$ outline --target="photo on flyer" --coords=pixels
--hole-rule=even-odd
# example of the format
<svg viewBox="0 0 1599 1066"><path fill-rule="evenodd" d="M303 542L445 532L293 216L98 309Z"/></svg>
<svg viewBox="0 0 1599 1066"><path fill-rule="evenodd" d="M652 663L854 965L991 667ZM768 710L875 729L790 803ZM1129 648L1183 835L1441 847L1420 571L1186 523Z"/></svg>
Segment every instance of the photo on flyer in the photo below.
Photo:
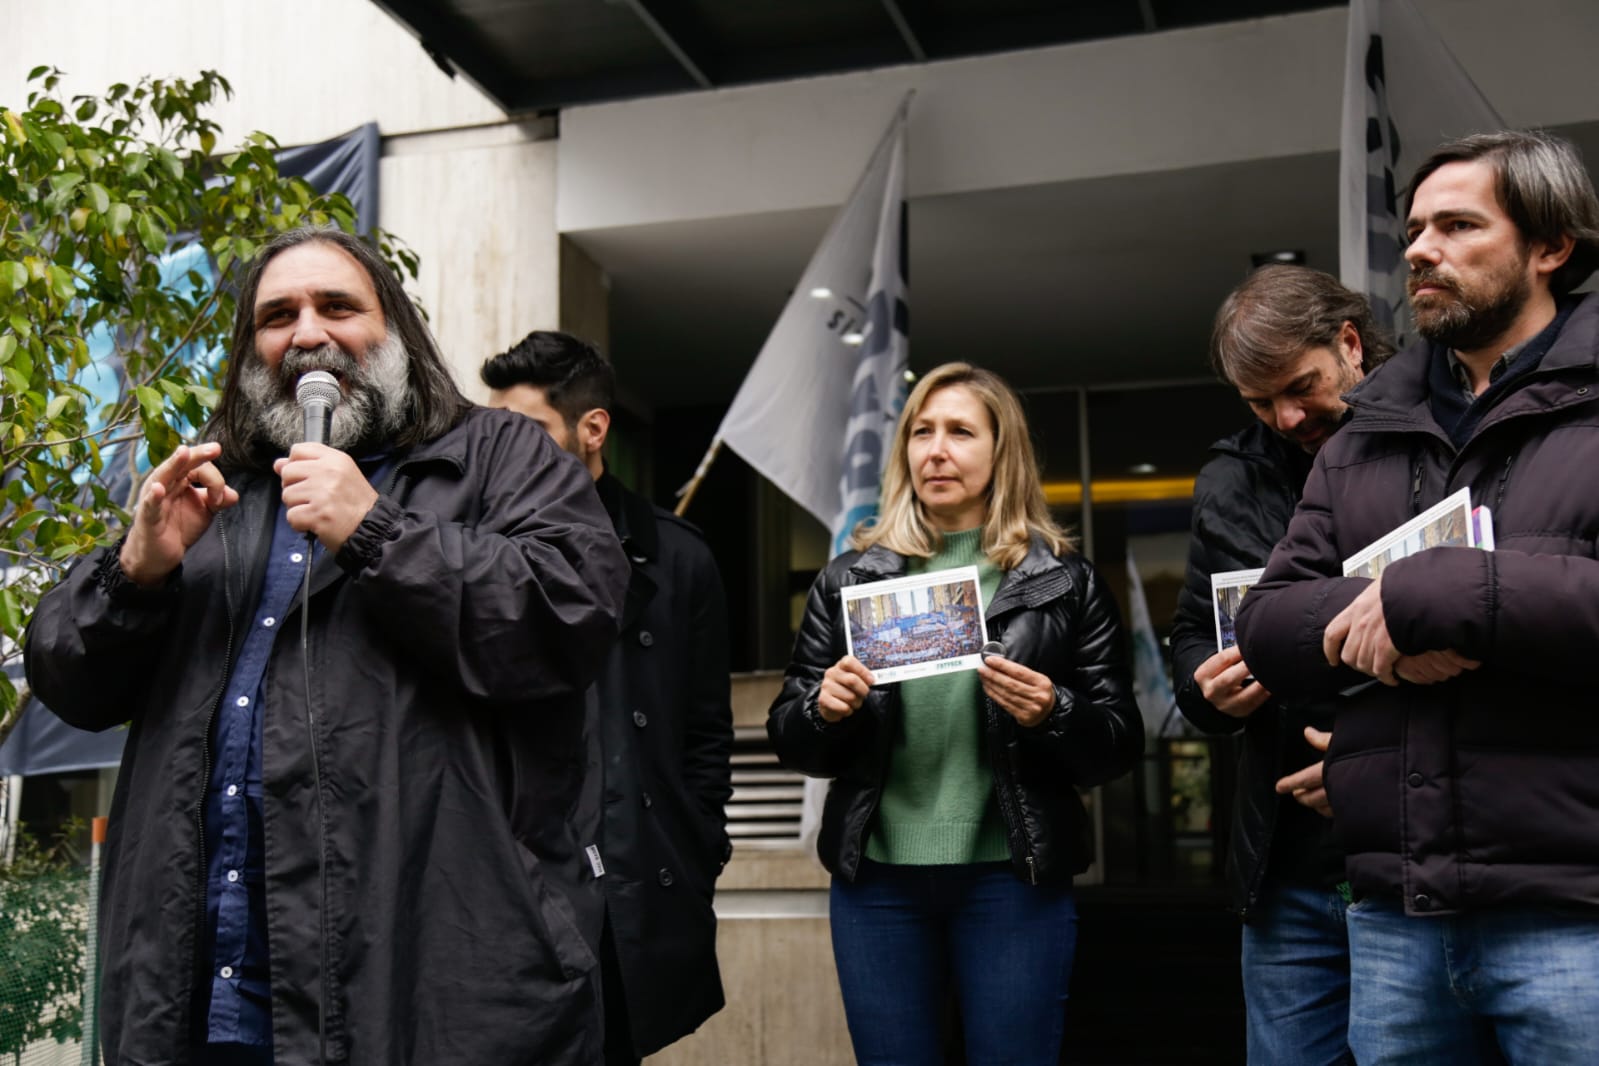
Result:
<svg viewBox="0 0 1599 1066"><path fill-rule="evenodd" d="M1211 575L1213 606L1216 628L1218 653L1236 645L1237 641L1235 628L1237 614L1244 596L1259 579L1264 572L1263 567L1245 570L1220 572Z"/></svg>
<svg viewBox="0 0 1599 1066"><path fill-rule="evenodd" d="M964 567L864 584L842 589L848 651L872 672L878 684L976 668L980 661L979 652L987 638L977 568Z"/></svg>
<svg viewBox="0 0 1599 1066"><path fill-rule="evenodd" d="M1481 543L1483 517L1473 521L1469 490L1463 488L1345 560L1343 564L1343 576L1377 578L1390 563L1430 548L1445 546L1492 547L1491 518L1487 544Z"/></svg>

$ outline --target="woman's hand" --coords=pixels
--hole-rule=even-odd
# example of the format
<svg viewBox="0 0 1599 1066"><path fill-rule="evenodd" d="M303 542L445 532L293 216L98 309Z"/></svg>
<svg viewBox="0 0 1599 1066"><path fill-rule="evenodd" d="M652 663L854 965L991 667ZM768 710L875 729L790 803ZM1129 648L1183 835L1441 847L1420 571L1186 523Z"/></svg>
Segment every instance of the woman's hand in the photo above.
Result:
<svg viewBox="0 0 1599 1066"><path fill-rule="evenodd" d="M977 668L984 692L1022 726L1031 727L1040 724L1056 706L1056 694L1054 684L1047 676L1020 664L997 655L988 655Z"/></svg>
<svg viewBox="0 0 1599 1066"><path fill-rule="evenodd" d="M863 703L873 682L872 674L855 657L847 655L824 672L817 703L818 710L824 720L830 723L839 722L853 714Z"/></svg>

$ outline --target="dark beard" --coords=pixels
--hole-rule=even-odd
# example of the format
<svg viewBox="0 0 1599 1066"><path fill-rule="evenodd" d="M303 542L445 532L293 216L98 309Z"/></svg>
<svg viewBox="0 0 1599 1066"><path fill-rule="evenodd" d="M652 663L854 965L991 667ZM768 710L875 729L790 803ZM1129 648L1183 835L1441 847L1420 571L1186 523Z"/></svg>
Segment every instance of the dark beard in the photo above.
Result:
<svg viewBox="0 0 1599 1066"><path fill-rule="evenodd" d="M373 455L399 434L412 407L407 355L400 340L392 334L368 350L363 364L332 343L310 350L289 348L275 373L258 356L240 370L240 402L244 404L248 422L255 426L256 443L276 452L285 452L304 438L303 415L294 395L299 377L311 369L327 370L339 378L345 394L333 415L328 445L356 456Z"/></svg>
<svg viewBox="0 0 1599 1066"><path fill-rule="evenodd" d="M1428 271L1412 273L1407 282L1414 322L1419 333L1429 340L1457 351L1474 352L1484 349L1506 333L1516 321L1531 295L1530 286L1523 273L1518 272L1506 278L1488 299L1474 301L1461 293L1453 281ZM1417 298L1414 290L1424 285L1438 286L1446 291Z"/></svg>

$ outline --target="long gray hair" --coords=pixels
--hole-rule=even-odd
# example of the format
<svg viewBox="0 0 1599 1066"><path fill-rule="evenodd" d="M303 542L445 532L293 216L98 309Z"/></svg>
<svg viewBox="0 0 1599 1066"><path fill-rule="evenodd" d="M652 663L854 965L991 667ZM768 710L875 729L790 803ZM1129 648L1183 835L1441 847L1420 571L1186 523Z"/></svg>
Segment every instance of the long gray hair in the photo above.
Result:
<svg viewBox="0 0 1599 1066"><path fill-rule="evenodd" d="M282 233L264 247L252 265L239 292L227 376L219 403L202 432L203 439L222 443L221 465L232 467L259 466L270 460L258 446L259 428L252 417L253 409L241 392L239 368L260 357L256 350L255 304L263 273L274 257L294 247L315 242L331 245L349 254L364 268L379 298L387 330L399 338L408 359L409 405L400 430L388 444L400 449L438 437L458 423L471 405L457 386L427 326L405 292L397 275L364 240L333 227L302 227Z"/></svg>

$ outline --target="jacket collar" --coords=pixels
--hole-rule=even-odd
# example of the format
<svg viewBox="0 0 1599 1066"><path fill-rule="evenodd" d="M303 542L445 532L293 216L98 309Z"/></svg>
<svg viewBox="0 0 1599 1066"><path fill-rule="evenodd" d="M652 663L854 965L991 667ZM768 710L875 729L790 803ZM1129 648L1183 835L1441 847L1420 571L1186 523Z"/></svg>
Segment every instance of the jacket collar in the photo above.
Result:
<svg viewBox="0 0 1599 1066"><path fill-rule="evenodd" d="M1582 296L1556 340L1524 384L1504 397L1483 423L1532 410L1548 409L1576 396L1568 389L1547 390L1535 387L1535 383L1568 373L1584 373L1591 378L1599 367L1599 293ZM1429 404L1429 378L1434 346L1426 340L1418 340L1374 370L1346 396L1354 410L1354 426L1363 428L1363 423L1397 419L1434 427Z"/></svg>
<svg viewBox="0 0 1599 1066"><path fill-rule="evenodd" d="M1298 472L1301 479L1308 474L1314 458L1301 448L1273 431L1257 419L1252 419L1249 425L1229 436L1216 441L1210 447L1211 454L1228 455L1248 461L1260 463L1277 470L1290 470Z"/></svg>
<svg viewBox="0 0 1599 1066"><path fill-rule="evenodd" d="M1036 607L1060 595L1070 588L1071 580L1064 563L1052 553L1046 543L1035 535L1031 538L1027 554L1019 565L1003 574L992 601L985 613L989 618L1018 607ZM849 567L850 574L863 581L883 580L904 575L907 567L905 558L880 545L874 545L864 551Z"/></svg>
<svg viewBox="0 0 1599 1066"><path fill-rule="evenodd" d="M657 560L659 556L659 533L657 520L653 507L648 500L627 490L620 481L607 471L596 482L596 490L611 520L616 534L631 562L635 564Z"/></svg>
<svg viewBox="0 0 1599 1066"><path fill-rule="evenodd" d="M596 482L596 489L611 520L616 534L630 563L629 580L622 611L620 629L625 632L631 629L639 620L658 590L658 584L646 567L659 559L659 537L658 520L648 500L627 490L615 477L606 472Z"/></svg>

